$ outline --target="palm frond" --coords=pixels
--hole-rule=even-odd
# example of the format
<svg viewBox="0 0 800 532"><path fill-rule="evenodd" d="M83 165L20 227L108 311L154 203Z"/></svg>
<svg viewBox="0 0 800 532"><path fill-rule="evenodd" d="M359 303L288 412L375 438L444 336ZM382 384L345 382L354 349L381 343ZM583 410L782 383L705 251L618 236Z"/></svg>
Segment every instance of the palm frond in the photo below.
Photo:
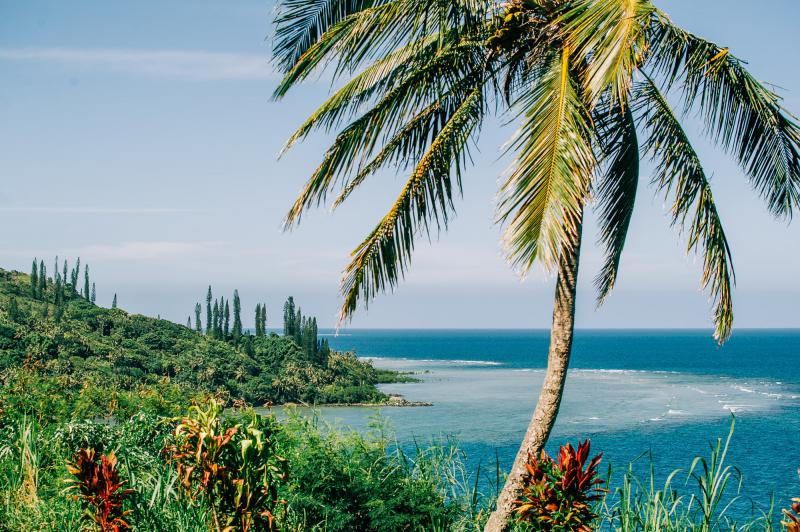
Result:
<svg viewBox="0 0 800 532"><path fill-rule="evenodd" d="M637 68L646 46L645 31L649 25L654 8L649 0L578 0L567 4L567 8L559 20L568 43L574 51L573 60L577 68L585 68L584 86L592 107L610 87L613 100L624 106L631 88L633 71Z"/></svg>
<svg viewBox="0 0 800 532"><path fill-rule="evenodd" d="M286 228L298 222L305 209L324 201L329 190L335 187L341 177L358 167L360 163L368 160L381 137L386 136L390 138L396 131L405 127L409 116L413 117L426 107L457 89L462 92L462 97L474 88L474 84L464 83L464 78L469 79L475 75L480 64L464 45L436 55L428 64L413 70L390 90L384 93L383 97L365 113L342 130L324 156L321 163L309 179L286 217ZM479 50L476 44L471 45L473 51Z"/></svg>
<svg viewBox="0 0 800 532"><path fill-rule="evenodd" d="M388 141L374 158L359 168L357 174L343 186L341 191L333 203L333 208L340 206L367 178L384 166L394 163L402 169L421 159L428 147L431 138L436 138L439 132L459 109L462 102L458 97L462 95L460 90L437 101L416 115Z"/></svg>
<svg viewBox="0 0 800 532"><path fill-rule="evenodd" d="M598 198L598 205L600 220L600 244L605 247L606 257L601 270L594 280L598 293L597 301L600 306L616 284L618 269L634 207L639 178L639 149L636 125L629 105L622 109L618 103L599 107L595 120L601 152L609 161L603 161L604 173L600 179L593 195Z"/></svg>
<svg viewBox="0 0 800 532"><path fill-rule="evenodd" d="M382 3L380 0L284 0L278 4L279 12L275 19L276 30L273 54L277 66L284 72L288 72L297 62L302 55L317 42L326 31L349 16L366 8Z"/></svg>
<svg viewBox="0 0 800 532"><path fill-rule="evenodd" d="M366 104L373 103L375 96L384 96L390 91L420 81L427 81L432 78L424 75L435 70L436 78L440 84L452 80L467 67L467 59L474 62L480 50L480 43L472 41L459 42L444 50L440 49L439 36L433 35L416 42L411 43L374 62L350 80L326 100L291 136L284 147L283 151L290 149L297 141L303 139L315 128L330 129L340 124L342 120L352 117Z"/></svg>
<svg viewBox="0 0 800 532"><path fill-rule="evenodd" d="M426 36L437 35L441 44L445 46L449 34L468 34L481 24L482 11L487 3L480 0L460 0L447 2L423 0L386 0L351 14L332 26L298 58L274 92L276 98L283 96L290 88L322 67L333 64L333 79L343 74L355 72L367 62L377 60L411 43L423 43Z"/></svg>
<svg viewBox="0 0 800 532"><path fill-rule="evenodd" d="M538 258L548 270L554 268L563 246L569 246L585 202L589 183L596 163L591 147L591 119L581 100L570 70L570 51L566 47L552 55L545 73L517 103L523 121L509 147L518 153L510 174L501 187L498 209L499 220L507 224L503 237L503 244L510 261L525 274Z"/></svg>
<svg viewBox="0 0 800 532"><path fill-rule="evenodd" d="M460 183L461 163L464 158L468 140L480 123L483 113L483 96L480 88L476 88L463 100L454 114L431 143L425 155L421 158L391 209L370 234L353 252L351 261L344 273L341 286L344 301L340 311L340 322L346 320L356 310L359 300L363 300L365 307L376 294L396 285L406 270L414 247L414 239L420 230L427 230L432 222L438 227L446 226L452 207L452 186L451 173Z"/></svg>
<svg viewBox="0 0 800 532"><path fill-rule="evenodd" d="M700 109L711 138L737 158L740 165L750 178L754 187L766 201L774 215L789 217L800 204L800 128L793 117L782 107L780 97L757 80L745 69L743 61L733 56L728 50L674 26L664 14L659 12L652 25L648 38L652 51L650 66L665 78L668 86L680 81L687 108Z"/></svg>
<svg viewBox="0 0 800 532"><path fill-rule="evenodd" d="M671 211L673 224L688 230L687 252L702 250L703 262L702 286L710 292L714 309L715 337L721 344L730 336L733 318L732 288L735 278L730 250L712 194L711 188L700 161L687 136L666 100L652 81L648 78L637 87L635 95L635 110L649 133L643 148L657 163L654 181L661 191L674 195Z"/></svg>

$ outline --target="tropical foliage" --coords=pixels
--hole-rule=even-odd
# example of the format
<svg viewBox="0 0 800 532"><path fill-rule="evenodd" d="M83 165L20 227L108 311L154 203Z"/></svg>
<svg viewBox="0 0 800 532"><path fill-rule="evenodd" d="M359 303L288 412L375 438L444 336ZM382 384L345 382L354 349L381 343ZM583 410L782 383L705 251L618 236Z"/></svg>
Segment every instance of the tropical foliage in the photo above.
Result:
<svg viewBox="0 0 800 532"><path fill-rule="evenodd" d="M72 415L82 418L121 411L122 416L131 416L141 409L168 414L176 413L169 405L189 397L210 393L229 401L240 400L253 404L296 402L317 403L350 402L384 402L387 397L376 389L375 383L409 379L394 372L376 369L349 353L330 352L319 342L298 345L294 337L271 334L258 336L242 335L235 343L231 336L218 339L166 320L125 313L121 308L101 308L45 277L39 277L36 298L30 295L28 275L0 270L0 378L7 388L24 387L38 380L53 388L40 398L38 415L50 411L56 417ZM13 407L14 393L4 399L0 393L0 408ZM77 409L73 412L55 411L67 404ZM19 372L24 365L33 371ZM51 375L58 379L41 379Z"/></svg>
<svg viewBox="0 0 800 532"><path fill-rule="evenodd" d="M598 516L595 512L594 502L603 498L603 490L597 487L604 482L598 475L598 468L602 454L589 459L590 443L587 439L575 449L569 444L563 445L559 450L557 461L552 460L543 450L539 457L530 456L526 466L530 476L525 482L522 500L517 501L518 506L516 512L518 519L528 523L535 529L558 532L576 531L581 532L589 532L595 528L594 523Z"/></svg>
<svg viewBox="0 0 800 532"><path fill-rule="evenodd" d="M123 489L125 482L121 480L117 466L117 459L113 451L106 455L101 455L98 462L94 449L80 449L75 456L74 461L67 463L67 471L73 477L67 480L69 490L76 493L71 497L81 502L84 507L86 516L102 532L118 532L130 530L130 525L124 518L130 511L123 511L123 504L126 497L133 493L133 489Z"/></svg>
<svg viewBox="0 0 800 532"><path fill-rule="evenodd" d="M790 217L800 202L800 128L775 91L754 78L731 51L678 27L649 0L459 0L445 3L422 0L280 1L273 58L284 76L273 94L278 99L313 74L326 71L337 89L289 138L287 149L319 129L336 135L286 216L286 227L295 226L308 209L330 201L335 209L378 170L405 174L405 182L387 212L352 253L342 279L341 322L380 293L394 288L408 269L417 237L446 229L483 123L497 115L518 126L506 149L513 161L499 185L496 220L504 227L501 240L509 262L524 276L537 262L558 275L548 368L538 403L487 532L507 530L512 504L521 490L526 454L542 450L559 410L572 343L578 270L585 207L594 202L599 220L599 243L606 258L595 280L601 304L616 285L639 184L641 158L650 157L656 169L652 185L669 201L671 221L687 238L687 252L696 251L702 260L701 284L710 295L716 341L724 342L732 331L734 272L730 249L707 173L684 125L684 116L695 114L709 138L736 159L750 183L776 217ZM668 102L679 101L678 113Z"/></svg>
<svg viewBox="0 0 800 532"><path fill-rule="evenodd" d="M272 418L253 415L247 425L222 419L222 405L212 399L205 408L198 405L191 407L189 416L180 421L174 431L174 440L165 450L167 460L176 465L179 484L190 499L195 500L200 497L211 507L213 520L217 529L246 532L250 530L275 530L276 508L279 504L277 487L286 480L286 461L275 452L277 425Z"/></svg>

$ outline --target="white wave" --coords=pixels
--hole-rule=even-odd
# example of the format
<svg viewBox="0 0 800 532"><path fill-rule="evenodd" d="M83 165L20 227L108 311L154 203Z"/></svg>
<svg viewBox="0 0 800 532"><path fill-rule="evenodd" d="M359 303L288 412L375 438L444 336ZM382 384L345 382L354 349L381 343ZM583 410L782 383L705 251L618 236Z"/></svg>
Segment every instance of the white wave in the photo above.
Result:
<svg viewBox="0 0 800 532"><path fill-rule="evenodd" d="M392 357L370 356L361 356L360 360L383 361L401 361L405 363L418 363L424 365L444 365L467 366L503 366L505 363L494 361L477 360L455 359L421 359L405 357Z"/></svg>
<svg viewBox="0 0 800 532"><path fill-rule="evenodd" d="M725 404L722 408L731 412L731 413L735 413L739 412L744 411L753 407L753 405L747 404Z"/></svg>
<svg viewBox="0 0 800 532"><path fill-rule="evenodd" d="M675 415L677 416L690 415L690 413L686 411L682 410L674 409L669 409L667 413L667 415Z"/></svg>

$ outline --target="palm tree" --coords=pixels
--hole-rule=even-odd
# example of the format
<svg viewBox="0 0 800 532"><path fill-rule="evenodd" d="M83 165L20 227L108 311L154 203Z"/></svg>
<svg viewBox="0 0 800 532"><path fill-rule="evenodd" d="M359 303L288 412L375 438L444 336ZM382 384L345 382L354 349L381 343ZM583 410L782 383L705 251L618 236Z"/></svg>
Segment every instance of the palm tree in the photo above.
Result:
<svg viewBox="0 0 800 532"><path fill-rule="evenodd" d="M679 28L648 0L516 0L502 3L485 0L281 0L276 21L275 62L286 75L274 93L277 99L310 75L326 68L339 87L290 137L288 148L318 128L338 134L289 212L285 226L294 227L306 209L326 202L335 191L334 208L376 171L390 166L409 175L390 209L355 250L343 275L341 321L349 318L359 305L398 283L409 266L416 236L446 229L473 145L484 121L492 115L509 117L519 126L508 146L515 160L500 188L496 220L504 226L502 241L510 263L524 274L537 262L557 274L552 327L546 375L531 422L486 530L506 530L525 476L524 460L542 449L553 427L562 397L572 344L576 288L584 209L590 203L597 208L605 262L595 280L600 304L614 287L640 178L639 160L647 156L656 164L652 184L671 201L671 223L687 234L687 251L698 251L704 260L701 283L711 295L716 338L720 343L730 336L733 316L731 290L735 281L730 251L714 201L710 182L679 118L687 113L698 113L711 140L733 156L774 215L789 218L800 200L800 129L774 92L755 79L729 50ZM676 114L667 98L681 102Z"/></svg>

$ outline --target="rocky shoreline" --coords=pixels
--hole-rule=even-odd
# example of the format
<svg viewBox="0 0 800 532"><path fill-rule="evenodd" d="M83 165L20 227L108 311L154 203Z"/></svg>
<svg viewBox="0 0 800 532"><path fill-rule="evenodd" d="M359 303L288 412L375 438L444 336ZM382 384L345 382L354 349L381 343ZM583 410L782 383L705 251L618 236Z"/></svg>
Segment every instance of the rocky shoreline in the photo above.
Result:
<svg viewBox="0 0 800 532"><path fill-rule="evenodd" d="M379 407L424 407L433 406L433 403L420 401L410 401L400 394L388 394L388 401L385 403L337 403L310 405L302 403L285 403L278 406L289 407L312 407L316 408L327 407Z"/></svg>

